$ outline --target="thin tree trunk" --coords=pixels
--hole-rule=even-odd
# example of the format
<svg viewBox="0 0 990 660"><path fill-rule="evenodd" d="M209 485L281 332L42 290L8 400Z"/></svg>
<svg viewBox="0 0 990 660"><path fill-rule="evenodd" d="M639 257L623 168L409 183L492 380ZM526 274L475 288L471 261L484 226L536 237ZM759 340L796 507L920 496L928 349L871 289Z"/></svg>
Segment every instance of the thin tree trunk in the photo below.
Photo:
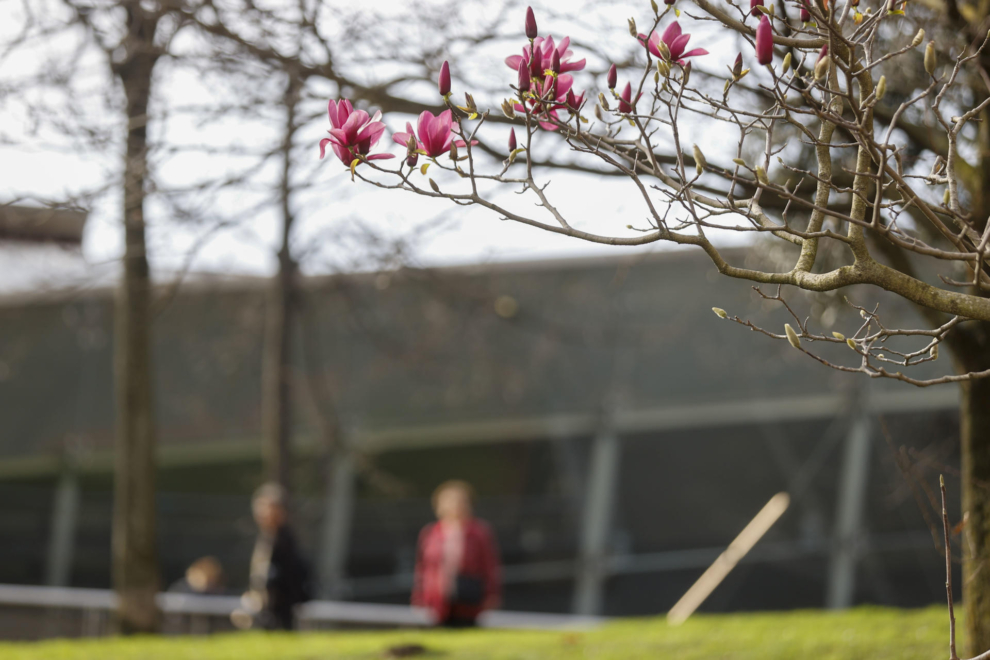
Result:
<svg viewBox="0 0 990 660"><path fill-rule="evenodd" d="M990 392L990 378L964 382L961 387L960 423L962 470L962 509L968 516L961 549L963 558L963 598L965 610L965 624L968 649L967 657L975 656L990 649L990 489ZM970 370L987 368L990 358L990 348L987 341L979 341L968 347L973 353L966 366Z"/></svg>
<svg viewBox="0 0 990 660"><path fill-rule="evenodd" d="M124 168L124 205L125 250L122 275L115 304L114 366L116 401L115 478L112 542L113 582L119 598L118 623L122 633L158 631L160 619L155 600L159 585L156 539L155 480L155 430L152 391L152 367L150 351L152 293L145 239L144 205L147 176L147 141L146 120L153 70L156 58L150 49L157 19L145 17L140 7L128 7L129 47L127 60L114 68L122 83L127 106L128 127Z"/></svg>
<svg viewBox="0 0 990 660"><path fill-rule="evenodd" d="M291 187L291 148L296 125L296 107L299 95L299 81L291 73L285 96L286 121L283 145L283 163L279 193L282 215L281 246L278 255L279 270L272 280L266 312L266 329L263 349L262 388L262 417L265 473L268 480L278 482L288 491L292 491L293 454L292 447L292 395L291 341L295 312L295 283L297 267L290 250L291 231L294 218L290 207Z"/></svg>

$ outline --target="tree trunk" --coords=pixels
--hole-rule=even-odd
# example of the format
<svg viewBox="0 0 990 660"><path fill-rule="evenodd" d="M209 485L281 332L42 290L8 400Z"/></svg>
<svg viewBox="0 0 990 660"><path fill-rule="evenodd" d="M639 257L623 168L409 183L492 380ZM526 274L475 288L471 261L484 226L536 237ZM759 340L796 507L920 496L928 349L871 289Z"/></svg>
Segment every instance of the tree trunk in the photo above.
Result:
<svg viewBox="0 0 990 660"><path fill-rule="evenodd" d="M960 423L962 482L962 511L969 516L962 545L963 567L963 592L968 658L990 650L990 492L987 487L990 482L990 378L964 382L961 387ZM990 346L982 329L970 332L968 338L977 340L968 347L965 368L969 370L981 370L990 367Z"/></svg>
<svg viewBox="0 0 990 660"><path fill-rule="evenodd" d="M113 583L119 598L118 625L123 633L158 631L160 619L155 600L159 585L156 539L155 482L155 451L156 443L152 392L151 335L151 284L146 249L144 213L145 190L148 173L146 117L156 56L150 50L157 20L144 17L138 7L128 7L128 20L130 32L127 60L113 68L121 81L126 101L128 125L124 166L123 216L125 232L123 271L115 303L114 370L116 405L115 476L112 542Z"/></svg>
<svg viewBox="0 0 990 660"><path fill-rule="evenodd" d="M262 389L262 399L265 476L267 480L277 482L291 492L292 454L291 438L292 430L291 407L292 396L291 349L290 339L293 325L293 306L295 267L286 247L279 252L279 272L273 277L266 309L266 327L263 350Z"/></svg>
<svg viewBox="0 0 990 660"><path fill-rule="evenodd" d="M266 312L266 327L263 350L262 387L262 418L264 448L263 455L266 479L281 484L288 492L292 491L293 454L292 449L292 393L291 342L295 309L295 283L297 266L291 254L290 241L293 218L290 204L291 190L291 147L296 125L296 106L298 102L300 85L297 77L290 73L284 99L286 121L282 147L283 163L279 193L282 215L281 246L278 255L278 273L273 277Z"/></svg>

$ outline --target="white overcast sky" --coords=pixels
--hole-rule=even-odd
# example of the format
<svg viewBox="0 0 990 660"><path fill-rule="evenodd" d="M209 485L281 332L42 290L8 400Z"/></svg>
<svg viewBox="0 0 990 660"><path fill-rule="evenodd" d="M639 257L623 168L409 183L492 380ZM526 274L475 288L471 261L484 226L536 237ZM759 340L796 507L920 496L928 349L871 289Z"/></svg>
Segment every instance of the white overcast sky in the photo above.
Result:
<svg viewBox="0 0 990 660"><path fill-rule="evenodd" d="M366 263L353 247L368 228L387 243L398 240L408 244L408 257L417 264L436 265L631 252L629 248L597 246L499 219L485 209L466 209L396 191L382 191L350 180L348 169L333 158L319 163L317 144L327 127L325 119L302 132L297 155L304 168L315 167L318 186L293 199L299 222L295 238L306 272L361 268ZM271 207L256 208L252 190L221 193L202 202L205 216L220 208L219 216L241 218L228 227L209 222L192 227L174 221L166 210L152 205L148 219L152 263L160 272L179 268L192 246L196 246L193 270L264 275L273 271L278 231L277 215ZM99 185L116 165L114 150L102 151L75 147L49 132L34 139L23 137L28 120L0 106L0 200L64 197ZM554 172L548 193L574 226L615 235L632 235L626 225L645 226L646 209L631 183L620 179ZM204 128L178 117L151 131L173 143L251 146L277 137L277 126L264 117L249 123L237 120ZM84 257L93 264L113 263L121 253L122 237L119 220L119 198L110 192L95 200L84 242ZM599 32L578 37L623 40L613 50L617 55L630 46L625 20L635 13L644 24L649 19L649 2L585 3L591 23L602 26ZM682 27L695 34L690 47L702 45L715 52L698 65L709 71L719 71L742 45L717 34L714 25L693 20L682 15ZM171 183L191 182L236 162L187 154L159 162L160 172ZM215 85L185 72L169 74L162 88L172 103L196 103L218 93ZM506 25L506 33L517 31L520 37L503 51L486 53L476 75L502 75L507 85L514 77L500 60L522 48L522 10L518 11L518 26ZM699 142L712 154L725 145L726 134L711 126L685 126L686 140ZM0 63L0 78L27 75L46 46L30 54ZM407 117L388 117L389 130L378 149L402 151L390 138L391 130L402 130ZM375 10L400 12L409 8L407 0L376 0ZM507 189L499 197L520 210L533 210L532 199L519 199ZM571 26L541 21L540 31L558 37ZM602 83L579 74L577 88L588 88L593 99ZM436 178L445 189L464 184L440 174ZM15 9L14 0L0 0L0 13ZM500 3L482 3L485 12L497 12ZM273 182L276 169L270 168L261 177ZM575 46L577 60L588 55ZM485 128L495 133L507 131L501 127Z"/></svg>

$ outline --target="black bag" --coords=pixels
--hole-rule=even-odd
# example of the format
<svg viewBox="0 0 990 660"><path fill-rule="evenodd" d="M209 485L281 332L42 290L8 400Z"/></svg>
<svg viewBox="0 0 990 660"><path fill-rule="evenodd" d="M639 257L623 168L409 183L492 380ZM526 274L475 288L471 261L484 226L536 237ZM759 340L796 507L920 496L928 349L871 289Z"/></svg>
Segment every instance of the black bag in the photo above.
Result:
<svg viewBox="0 0 990 660"><path fill-rule="evenodd" d="M481 579L473 576L460 574L456 576L453 598L453 604L460 604L474 606L480 605L484 599L485 595L485 585Z"/></svg>

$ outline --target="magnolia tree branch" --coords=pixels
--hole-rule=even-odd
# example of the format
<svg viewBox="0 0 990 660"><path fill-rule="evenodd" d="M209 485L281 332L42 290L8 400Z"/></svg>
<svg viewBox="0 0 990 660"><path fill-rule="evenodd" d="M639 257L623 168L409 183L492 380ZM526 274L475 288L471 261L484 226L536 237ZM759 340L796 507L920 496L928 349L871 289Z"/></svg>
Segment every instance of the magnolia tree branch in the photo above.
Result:
<svg viewBox="0 0 990 660"><path fill-rule="evenodd" d="M452 101L450 72L445 63L437 82L446 110L422 113L417 126L391 136L404 150L400 156L371 152L386 130L384 123L363 113L356 119L331 101L331 134L325 141L356 178L378 187L490 210L503 219L593 243L624 246L664 243L701 248L722 275L778 287L775 295L759 294L785 307L796 323L777 334L716 308L716 313L774 339L786 339L797 349L830 368L926 386L990 376L990 370L923 378L904 372L937 360L939 347L966 321L990 321L990 270L986 266L990 227L970 212L960 179L959 140L990 104L990 100L968 107L958 105L967 65L985 51L990 37L950 52L925 39L924 31L880 51L880 33L902 10L862 14L850 3L788 2L796 11L777 14L753 0L748 7L694 0L707 17L753 44L730 65L720 93L713 90L713 75L691 76L694 63L714 58L703 48L692 49L671 5L654 6L647 34L640 34L630 18L630 34L642 51L641 69L622 87L614 65L595 103L588 91L576 93L574 73L585 67L567 44L539 36L531 9L522 54L505 59L515 78L500 112L514 126L502 164L478 147L494 117L467 93L463 106ZM878 305L858 308L864 323L848 335L820 333L795 314L780 292L783 285L814 292L828 292L855 285L879 287L949 319L933 328L889 328L881 319ZM638 222L592 230L583 228L585 218L570 217L567 200L554 196L533 155L536 145L549 145L591 171L607 171L629 185L622 202L641 208ZM714 238L732 232L797 247L799 252L784 270L730 264ZM906 165L898 127L908 116L931 115L947 151L928 172ZM898 106L875 116L874 109L888 93L884 67L910 65L923 45L923 84L900 95ZM872 256L871 244L930 260L942 282L936 285ZM711 160L689 138L701 123L717 134L736 135ZM845 343L855 354L854 364L840 364L811 350L815 343ZM795 137L813 153L814 167L795 161L787 143ZM825 264L820 257L823 245L844 255L838 263ZM906 348L894 341L914 338L922 344ZM755 83L744 90L742 80L752 73ZM778 200L772 207L760 202L765 196Z"/></svg>

